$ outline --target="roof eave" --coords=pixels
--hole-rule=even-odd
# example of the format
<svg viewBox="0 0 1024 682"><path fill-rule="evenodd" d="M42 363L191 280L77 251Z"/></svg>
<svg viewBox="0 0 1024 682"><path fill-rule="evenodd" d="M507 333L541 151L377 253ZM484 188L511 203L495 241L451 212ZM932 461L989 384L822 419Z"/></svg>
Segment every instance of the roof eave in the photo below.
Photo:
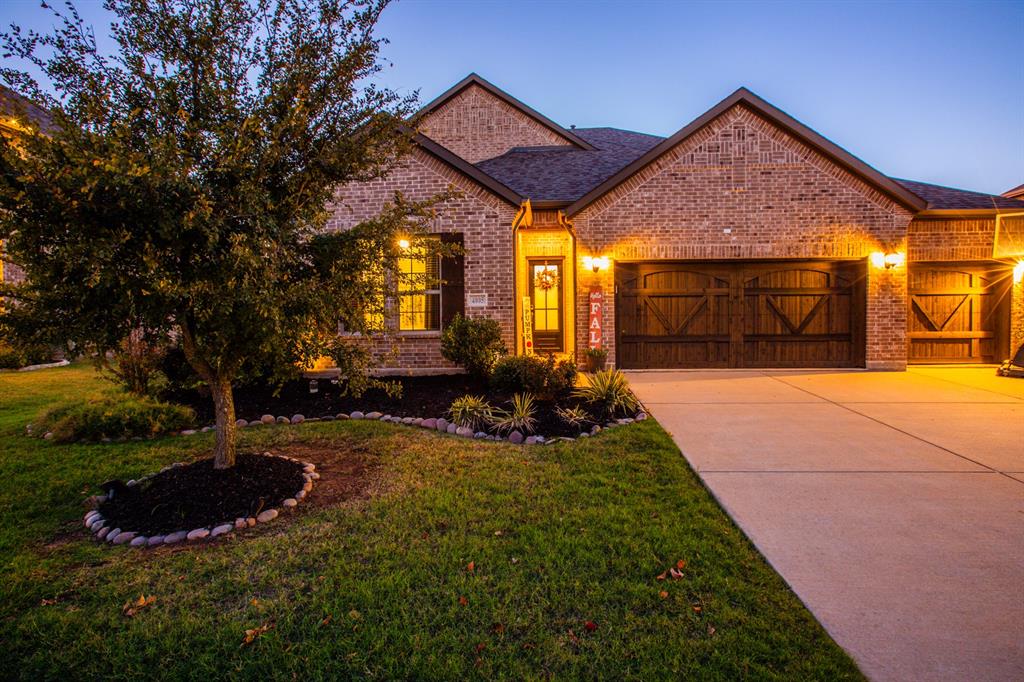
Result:
<svg viewBox="0 0 1024 682"><path fill-rule="evenodd" d="M594 151L595 147L582 138L563 127L481 77L475 73L470 74L416 112L409 120L410 124L414 125L421 119L441 106L469 86L475 84L562 137L583 149Z"/></svg>
<svg viewBox="0 0 1024 682"><path fill-rule="evenodd" d="M917 212L927 208L927 202L867 164L745 88L741 87L713 107L592 190L568 207L567 214L573 216L707 125L730 108L739 104L745 105L810 146L817 149L846 169L865 180L905 207Z"/></svg>
<svg viewBox="0 0 1024 682"><path fill-rule="evenodd" d="M1024 215L1024 206L1020 207L1011 207L989 208L979 209L975 208L967 209L950 208L942 209L927 209L917 213L915 217L978 217L1002 215L1015 214L1020 214Z"/></svg>
<svg viewBox="0 0 1024 682"><path fill-rule="evenodd" d="M410 130L414 144L418 146L497 196L518 207L526 198L511 188L485 173L475 166L421 133L416 133Z"/></svg>

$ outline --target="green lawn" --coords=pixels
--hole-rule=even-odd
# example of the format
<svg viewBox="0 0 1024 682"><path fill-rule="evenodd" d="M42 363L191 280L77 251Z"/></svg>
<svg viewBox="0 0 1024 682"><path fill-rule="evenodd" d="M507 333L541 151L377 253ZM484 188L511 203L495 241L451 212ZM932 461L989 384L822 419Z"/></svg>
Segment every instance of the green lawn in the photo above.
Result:
<svg viewBox="0 0 1024 682"><path fill-rule="evenodd" d="M203 457L212 444L208 435L125 444L59 445L24 437L24 424L45 406L109 389L87 366L0 375L0 635L4 678L125 679L137 678L368 679L420 678L862 679L855 667L712 500L663 430L650 420L574 444L529 448L475 442L382 423L336 422L243 431L242 449L317 448L356 455L375 466L371 494L335 505L318 504L316 488L307 507L276 522L204 546L143 551L97 546L81 526L84 499L106 478L133 478L176 460ZM154 604L129 619L121 606L141 594L156 596ZM682 580L658 582L655 577L681 558L688 562ZM241 646L246 629L274 625L248 646Z"/></svg>

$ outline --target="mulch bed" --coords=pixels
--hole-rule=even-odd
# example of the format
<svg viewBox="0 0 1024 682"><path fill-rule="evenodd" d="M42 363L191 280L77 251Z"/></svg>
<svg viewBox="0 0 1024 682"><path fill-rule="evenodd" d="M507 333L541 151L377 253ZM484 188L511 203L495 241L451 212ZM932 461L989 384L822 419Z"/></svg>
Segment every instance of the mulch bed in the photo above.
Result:
<svg viewBox="0 0 1024 682"><path fill-rule="evenodd" d="M399 417L441 417L446 415L452 401L467 394L483 396L496 408L507 408L512 395L494 391L485 380L462 374L388 378L402 384L401 396L394 399L381 390L371 390L358 399L341 395L341 386L327 379L316 380L316 393L310 391L311 381L304 379L286 383L276 395L272 387L258 386L238 386L234 392L236 416L248 420L257 420L264 414L289 417L296 414L312 417L332 416L341 413L377 411ZM576 436L579 432L563 423L554 412L555 403L537 401L536 406L536 432L547 437ZM210 398L197 390L169 398L194 408L201 423L210 423L214 419ZM579 400L569 397L559 401L559 406L568 407L582 404Z"/></svg>
<svg viewBox="0 0 1024 682"><path fill-rule="evenodd" d="M142 535L156 535L232 522L237 518L255 516L262 510L277 507L284 499L292 497L304 484L302 465L282 458L251 454L239 454L234 467L224 470L214 469L212 459L202 460L188 465L171 468L131 487L118 487L118 491L101 505L99 510L110 526L134 531Z"/></svg>

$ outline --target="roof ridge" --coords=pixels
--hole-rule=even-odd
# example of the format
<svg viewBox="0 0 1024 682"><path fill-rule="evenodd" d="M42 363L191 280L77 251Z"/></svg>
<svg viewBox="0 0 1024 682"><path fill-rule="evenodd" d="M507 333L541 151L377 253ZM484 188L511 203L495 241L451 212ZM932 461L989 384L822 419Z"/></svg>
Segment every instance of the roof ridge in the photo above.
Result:
<svg viewBox="0 0 1024 682"><path fill-rule="evenodd" d="M891 179L901 183L906 182L925 185L962 192L966 192L975 194L979 194L992 197L1001 197L1004 195L987 192L948 185L939 184L937 183L911 179L907 178L900 178L893 176L889 176Z"/></svg>

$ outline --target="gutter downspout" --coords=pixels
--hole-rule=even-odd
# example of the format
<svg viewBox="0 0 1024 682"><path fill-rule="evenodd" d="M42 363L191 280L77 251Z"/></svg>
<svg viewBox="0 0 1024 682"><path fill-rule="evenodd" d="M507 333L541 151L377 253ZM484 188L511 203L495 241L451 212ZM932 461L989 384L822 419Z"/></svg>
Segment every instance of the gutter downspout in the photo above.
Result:
<svg viewBox="0 0 1024 682"><path fill-rule="evenodd" d="M521 204L512 222L512 234L513 278L512 284L513 288L513 354L518 355L518 347L520 336L520 315L518 311L519 302L518 289L518 229L522 226L529 227L533 223L532 205L528 197Z"/></svg>

